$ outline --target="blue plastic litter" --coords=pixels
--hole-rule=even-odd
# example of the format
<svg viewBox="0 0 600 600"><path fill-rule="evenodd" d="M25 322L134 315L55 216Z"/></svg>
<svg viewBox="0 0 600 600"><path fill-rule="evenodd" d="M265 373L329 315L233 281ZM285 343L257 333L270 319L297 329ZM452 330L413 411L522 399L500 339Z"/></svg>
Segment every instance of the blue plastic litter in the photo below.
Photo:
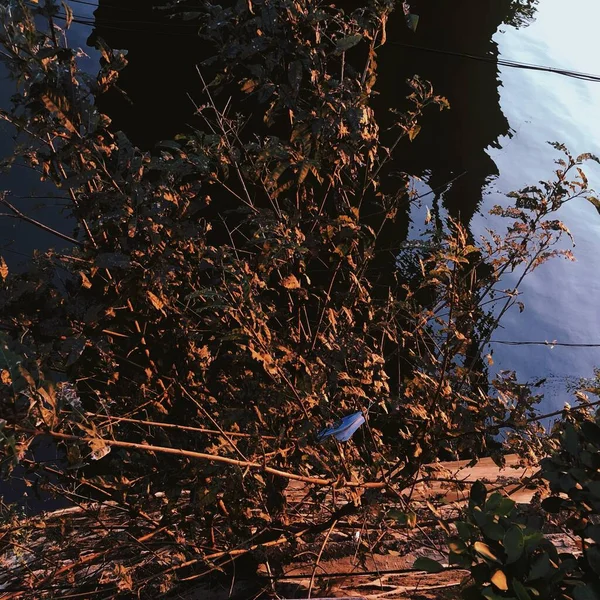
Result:
<svg viewBox="0 0 600 600"><path fill-rule="evenodd" d="M331 427L323 429L317 436L318 441L321 441L327 437L332 436L340 442L348 441L360 426L366 421L362 410L341 419Z"/></svg>

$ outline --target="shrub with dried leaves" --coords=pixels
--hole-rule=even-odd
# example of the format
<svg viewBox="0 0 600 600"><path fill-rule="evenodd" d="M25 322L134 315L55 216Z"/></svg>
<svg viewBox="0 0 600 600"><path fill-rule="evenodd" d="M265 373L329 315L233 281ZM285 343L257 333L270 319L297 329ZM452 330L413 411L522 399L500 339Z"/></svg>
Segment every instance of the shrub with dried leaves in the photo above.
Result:
<svg viewBox="0 0 600 600"><path fill-rule="evenodd" d="M180 585L186 574L192 578L224 568L239 556L297 544L300 536L313 537L332 528L342 518L354 519L361 506L406 505L398 492L434 469L429 464L441 457L476 458L491 453L499 463L512 448L528 459L547 451L535 406L540 398L507 373L489 381L485 349L506 310L518 303L518 289L502 289L502 275L519 269L521 279L546 259L569 253L557 243L568 231L554 216L564 202L589 192L580 165L592 155L566 156L552 181L517 192L514 204L493 209L510 223L506 231L475 240L458 221L430 222L420 241L396 240L399 251L390 253L387 243L413 203L407 175L391 194L382 184L397 144L418 134L421 112L448 105L418 76L408 82L406 112L397 116L397 140L390 148L381 146L376 116L369 103L376 84L376 60L394 3L379 1L349 13L315 0L241 2L225 7L208 2L199 13L179 15L202 20L201 32L216 50L213 59L199 69L205 95L196 101L203 126L160 145L153 154L139 151L97 110L93 99L113 85L126 62L125 53L100 46L103 66L95 79L78 69L78 55L56 24L60 4L50 0L32 7L18 0L1 0L0 9L2 59L20 85L12 111L0 112L30 142L14 154L68 194L76 226L68 248L37 254L26 273L14 274L1 261L1 436L6 474L21 462L38 473L40 488L79 504L83 496L110 503L155 529L142 536L110 531L92 560L112 556L116 566L95 576L102 589L150 594ZM370 407L367 422L344 447L331 438L319 445L315 435L332 419ZM50 470L32 457L31 447L40 436L51 436L64 456L63 465ZM144 545L150 537L165 535L177 548L181 559L173 565ZM85 564L81 559L52 572L53 589L68 589ZM290 481L305 485L302 498L288 507ZM35 568L48 574L56 567L50 557L36 556ZM0 202L13 212L18 210L4 194ZM511 427L503 444L496 436Z"/></svg>

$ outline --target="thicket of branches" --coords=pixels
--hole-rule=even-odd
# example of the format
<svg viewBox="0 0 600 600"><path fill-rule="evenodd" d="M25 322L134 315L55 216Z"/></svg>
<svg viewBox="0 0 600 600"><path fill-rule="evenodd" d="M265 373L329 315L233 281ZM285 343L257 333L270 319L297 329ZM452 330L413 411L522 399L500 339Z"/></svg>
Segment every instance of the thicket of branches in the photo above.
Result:
<svg viewBox="0 0 600 600"><path fill-rule="evenodd" d="M13 109L0 114L19 131L20 143L12 160L28 165L67 194L77 226L66 247L37 254L24 274L12 274L2 261L0 414L4 474L21 473L23 465L37 474L35 487L79 504L85 498L111 502L151 529L145 535L108 532L106 551L95 553L105 562L88 580L109 597L117 590L148 595L177 588L184 579L221 569L241 555L263 553L272 545L295 548L301 535L317 537L344 519L357 528L366 505L410 513L408 489L418 480L436 479L436 459L492 455L500 463L509 451L533 461L552 452L556 437L545 435L536 406L540 398L510 372L488 377L487 343L505 312L518 303L518 289L503 289L502 276L516 271L519 281L550 257L571 255L561 240L568 232L555 214L565 202L589 193L580 165L592 155L571 156L563 146L553 179L521 190L492 212L505 218L506 227L475 241L459 222L433 219L421 238L388 248L398 223L416 202L409 175L389 174L395 150L418 134L421 112L447 106L417 75L407 83L405 111L397 116L395 142L384 148L370 101L376 85L377 55L386 40L386 23L395 3L378 0L349 14L316 0L276 0L206 6L179 17L202 19L201 33L215 49L214 58L198 70L205 94L196 101L200 125L144 154L95 109L94 99L115 83L126 56L99 43L104 61L97 77L86 76L56 19L61 14L69 27L70 9L51 0L34 7L19 0L1 0L0 10L2 58L18 86ZM71 588L80 562L59 569L50 556L35 556L37 576L25 557L18 564L25 588L39 584L41 570L54 587L43 594ZM316 441L316 433L337 417L369 407L368 422L348 444ZM31 454L41 435L53 438L64 458L63 467L49 468ZM169 555L148 551L145 539L166 534L177 549ZM304 484L304 497L290 509L285 494L291 480ZM24 543L14 522L5 533L7 553ZM6 210L20 214L7 191L0 198Z"/></svg>

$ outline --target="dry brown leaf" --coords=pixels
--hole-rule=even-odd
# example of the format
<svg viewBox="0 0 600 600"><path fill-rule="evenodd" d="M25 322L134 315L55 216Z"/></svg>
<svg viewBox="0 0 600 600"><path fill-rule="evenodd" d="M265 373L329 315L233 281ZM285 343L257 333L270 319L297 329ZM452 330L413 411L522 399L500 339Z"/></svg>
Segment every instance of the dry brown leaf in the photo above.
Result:
<svg viewBox="0 0 600 600"><path fill-rule="evenodd" d="M508 589L507 579L506 576L502 570L498 569L492 576L491 581L497 588L503 591L507 591Z"/></svg>
<svg viewBox="0 0 600 600"><path fill-rule="evenodd" d="M133 590L133 582L132 577L127 568L124 565L118 564L114 566L114 574L117 579L117 586L119 590L124 591L129 591Z"/></svg>
<svg viewBox="0 0 600 600"><path fill-rule="evenodd" d="M4 281L8 276L9 272L7 264L2 256L0 256L0 278L1 276Z"/></svg>
<svg viewBox="0 0 600 600"><path fill-rule="evenodd" d="M92 287L92 284L88 278L83 272L79 272L79 274L82 280L82 287L88 289Z"/></svg>
<svg viewBox="0 0 600 600"><path fill-rule="evenodd" d="M241 90L246 93L250 93L255 89L257 85L257 81L251 79L247 79L242 86Z"/></svg>
<svg viewBox="0 0 600 600"><path fill-rule="evenodd" d="M158 310L162 310L163 306L164 308L164 303L160 298L150 291L147 291L147 296L150 301L154 307Z"/></svg>
<svg viewBox="0 0 600 600"><path fill-rule="evenodd" d="M47 110L55 114L61 122L64 127L70 132L75 135L78 135L78 132L75 126L65 113L50 97L44 94L41 98Z"/></svg>
<svg viewBox="0 0 600 600"><path fill-rule="evenodd" d="M95 438L88 442L91 450L91 456L92 460L99 460L111 452L111 447L103 439Z"/></svg>
<svg viewBox="0 0 600 600"><path fill-rule="evenodd" d="M299 281L296 277L296 276L292 274L293 275L289 275L283 279L282 278L281 284L284 288L289 289L297 289L301 287Z"/></svg>
<svg viewBox="0 0 600 600"><path fill-rule="evenodd" d="M12 384L12 379L9 371L5 369L4 368L1 372L0 377L1 384L8 385Z"/></svg>

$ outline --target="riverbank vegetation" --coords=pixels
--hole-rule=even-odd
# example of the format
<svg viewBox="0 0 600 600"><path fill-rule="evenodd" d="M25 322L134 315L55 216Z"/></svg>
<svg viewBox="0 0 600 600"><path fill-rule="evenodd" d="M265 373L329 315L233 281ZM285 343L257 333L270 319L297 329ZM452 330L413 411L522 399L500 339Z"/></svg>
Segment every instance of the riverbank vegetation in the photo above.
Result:
<svg viewBox="0 0 600 600"><path fill-rule="evenodd" d="M379 0L347 12L316 0L277 0L205 5L197 11L172 9L174 19L199 20L199 30L214 52L198 68L197 125L149 153L140 151L96 109L95 98L117 83L127 55L97 42L103 58L97 78L83 73L66 37L72 13L66 3L1 0L0 9L2 59L17 85L13 109L0 114L19 133L15 154L3 167L24 163L68 196L75 231L58 239L56 248L36 254L25 272L14 274L2 260L0 433L5 477L25 477L38 493L62 496L73 504L104 502L128 515L135 528L107 528L102 548L77 555L77 539L85 540L91 531L65 529L57 537L70 537L69 556L39 555L12 510L5 509L2 543L8 598L30 593L49 598L81 589L95 598L177 592L203 578L231 577L232 569L252 574L257 564L267 563L270 577L265 594L302 546L316 544L315 565L338 523L359 532L368 524L377 528L380 542L395 528L419 528L420 519L434 519L448 538L449 566L421 557L415 569L465 568L470 574L459 593L468 598L599 598L600 416L594 410L597 385L589 382L550 432L544 427L536 388L508 372L493 373L489 341L508 310L524 310L517 289L524 278L545 261L570 258L569 233L557 215L564 204L590 195L582 166L594 155L573 156L559 143L553 177L516 192L492 210L496 227L477 239L459 222L428 211L421 236L399 239L412 209L420 204L409 173L398 173L395 161L418 134L423 111L452 109L418 74L405 85L406 102L391 131L380 131L371 100L377 85L377 55L387 40L387 23L396 3ZM417 513L409 493L417 481L444 479L435 461L492 456L500 465L509 452L540 468L528 484L551 487L538 517L572 532L581 540L581 554L560 554L503 495L474 484L462 516L448 520L440 517L441 501ZM367 420L348 443L317 439L318 431L339 417L363 410ZM53 440L62 459L50 467L35 449L41 440ZM290 505L288 491L291 483L302 485L303 496ZM7 212L20 213L6 191L0 201ZM365 556L373 548L359 542L356 553Z"/></svg>

